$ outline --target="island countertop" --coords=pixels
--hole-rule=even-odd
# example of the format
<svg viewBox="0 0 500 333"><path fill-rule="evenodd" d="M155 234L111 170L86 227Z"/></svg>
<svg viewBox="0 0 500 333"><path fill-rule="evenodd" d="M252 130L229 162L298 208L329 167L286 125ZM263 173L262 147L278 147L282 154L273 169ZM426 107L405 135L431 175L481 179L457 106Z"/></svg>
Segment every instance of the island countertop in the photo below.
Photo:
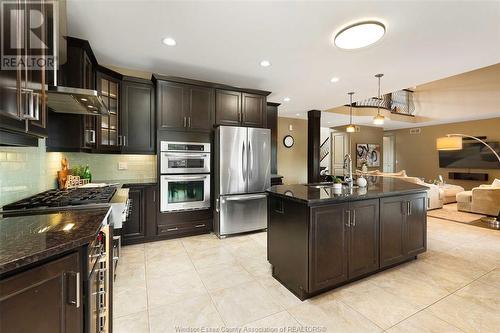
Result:
<svg viewBox="0 0 500 333"><path fill-rule="evenodd" d="M106 218L110 206L90 209L79 209L55 212L42 213L33 215L13 216L0 218L0 275L46 258L77 248L94 240L100 228L102 221Z"/></svg>
<svg viewBox="0 0 500 333"><path fill-rule="evenodd" d="M330 183L306 184L278 185L272 186L266 190L269 194L283 197L292 200L304 203L310 206L319 204L352 201L392 196L428 191L428 187L412 183L392 177L367 177L368 186L363 188L359 187L355 187L350 189L345 186L340 190L335 190Z"/></svg>

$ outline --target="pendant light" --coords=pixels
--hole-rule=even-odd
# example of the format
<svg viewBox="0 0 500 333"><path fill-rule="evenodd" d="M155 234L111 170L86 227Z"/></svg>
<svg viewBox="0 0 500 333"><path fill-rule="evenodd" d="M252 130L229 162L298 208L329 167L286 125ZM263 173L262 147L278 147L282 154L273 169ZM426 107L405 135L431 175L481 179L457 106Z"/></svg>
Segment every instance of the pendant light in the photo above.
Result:
<svg viewBox="0 0 500 333"><path fill-rule="evenodd" d="M346 128L346 132L351 133L355 132L355 126L353 125L352 116L352 100L354 92L349 92L348 94L350 98L349 109L350 107L350 120L349 124Z"/></svg>
<svg viewBox="0 0 500 333"><path fill-rule="evenodd" d="M378 80L378 96L377 111L377 115L374 117L373 122L376 125L383 125L384 123L385 117L381 114L380 113L380 104L382 100L381 98L380 81L384 74L376 74L375 76Z"/></svg>

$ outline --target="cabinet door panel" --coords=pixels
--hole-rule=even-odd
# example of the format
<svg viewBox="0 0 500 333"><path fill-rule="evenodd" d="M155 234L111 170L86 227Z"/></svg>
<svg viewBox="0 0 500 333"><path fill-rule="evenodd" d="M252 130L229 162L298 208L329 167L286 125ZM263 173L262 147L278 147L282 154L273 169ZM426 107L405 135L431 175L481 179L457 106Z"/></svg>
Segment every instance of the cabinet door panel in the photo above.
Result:
<svg viewBox="0 0 500 333"><path fill-rule="evenodd" d="M185 85L169 82L159 81L157 86L159 99L158 102L158 109L160 121L160 127L163 129L185 129L185 121L187 106L185 103L186 99L185 96L186 92Z"/></svg>
<svg viewBox="0 0 500 333"><path fill-rule="evenodd" d="M83 332L83 303L78 307L71 302L76 302L76 289L81 292L82 288L77 289L75 283L84 281L76 279L76 274L80 272L79 255L75 253L42 265L0 281L0 310L2 318L0 322L0 332L18 333L31 332L49 333L78 332Z"/></svg>
<svg viewBox="0 0 500 333"><path fill-rule="evenodd" d="M389 266L402 260L405 258L405 247L404 242L405 236L405 219L404 212L405 202L404 197L388 197L380 199L380 266L383 267Z"/></svg>
<svg viewBox="0 0 500 333"><path fill-rule="evenodd" d="M233 91L223 90L216 90L216 124L221 125L228 125L237 126L240 124L241 108L241 93Z"/></svg>
<svg viewBox="0 0 500 333"><path fill-rule="evenodd" d="M347 222L345 216L345 211L348 206L347 204L340 204L321 207L311 209L310 238L310 268L309 291L311 292L335 285L348 279L347 264L347 243L345 222Z"/></svg>
<svg viewBox="0 0 500 333"><path fill-rule="evenodd" d="M352 220L350 229L349 250L349 279L355 278L364 274L372 272L378 269L379 251L379 206L378 199L373 200L366 200L350 203L351 218Z"/></svg>
<svg viewBox="0 0 500 333"><path fill-rule="evenodd" d="M209 88L193 86L189 88L189 106L190 110L189 117L189 121L188 125L190 130L201 131L211 131L213 124L214 96L214 88Z"/></svg>
<svg viewBox="0 0 500 333"><path fill-rule="evenodd" d="M407 237L406 240L406 252L408 256L414 256L425 251L426 249L426 193L407 196L408 204L409 204L408 211L406 218Z"/></svg>
<svg viewBox="0 0 500 333"><path fill-rule="evenodd" d="M265 127L265 102L266 98L264 96L252 94L244 93L242 95L242 125L252 127Z"/></svg>
<svg viewBox="0 0 500 333"><path fill-rule="evenodd" d="M123 226L123 234L124 242L129 239L137 238L141 238L145 236L145 187L130 187L129 190L129 197L131 201L131 211L129 216L127 220Z"/></svg>
<svg viewBox="0 0 500 333"><path fill-rule="evenodd" d="M134 82L124 81L122 85L122 106L121 123L122 133L124 137L124 146L122 151L132 153L143 153L154 152L155 148L155 129L154 96L154 91L152 85Z"/></svg>

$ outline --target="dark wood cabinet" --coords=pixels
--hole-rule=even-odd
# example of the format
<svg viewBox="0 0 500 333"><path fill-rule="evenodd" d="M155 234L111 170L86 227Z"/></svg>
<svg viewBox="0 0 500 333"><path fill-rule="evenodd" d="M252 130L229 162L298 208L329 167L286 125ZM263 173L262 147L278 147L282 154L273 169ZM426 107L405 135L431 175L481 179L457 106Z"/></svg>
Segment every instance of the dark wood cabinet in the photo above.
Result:
<svg viewBox="0 0 500 333"><path fill-rule="evenodd" d="M159 128L169 130L207 132L211 131L214 121L214 89L205 87L180 83L164 81L157 81L157 93L158 99L157 103L159 123Z"/></svg>
<svg viewBox="0 0 500 333"><path fill-rule="evenodd" d="M99 67L96 73L96 87L103 100L104 104L109 111L109 115L98 116L97 121L97 148L98 152L120 152L123 142L123 138L120 127L121 105L120 99L121 95L121 75L112 71Z"/></svg>
<svg viewBox="0 0 500 333"><path fill-rule="evenodd" d="M379 267L379 199L370 200L354 201L349 204L348 214L350 218L349 225L349 251L348 255L349 259L349 279L353 279L360 276L376 271Z"/></svg>
<svg viewBox="0 0 500 333"><path fill-rule="evenodd" d="M141 243L155 238L156 232L157 185L153 184L147 184L143 185L135 184L125 185L124 187L129 188L130 212L127 219L123 224L121 235L123 245L134 244Z"/></svg>
<svg viewBox="0 0 500 333"><path fill-rule="evenodd" d="M125 78L122 82L121 107L121 115L120 119L121 125L121 134L123 138L123 145L121 151L125 153L154 153L156 144L155 140L156 136L154 92L152 81L133 78Z"/></svg>
<svg viewBox="0 0 500 333"><path fill-rule="evenodd" d="M266 127L266 119L267 121L266 112L266 97L261 95L245 93L242 93L242 120L241 124L244 126L253 127Z"/></svg>
<svg viewBox="0 0 500 333"><path fill-rule="evenodd" d="M83 288L82 283L83 279L79 257L79 253L73 253L12 276L0 281L0 312L3 319L0 322L0 332L19 333L31 332L48 333L72 333L83 332L83 315L82 292Z"/></svg>
<svg viewBox="0 0 500 333"><path fill-rule="evenodd" d="M68 114L48 111L48 137L46 143L47 151L83 151L90 152L97 148L97 122L98 116L90 115ZM97 61L87 40L71 37L67 37L67 58L66 63L62 65L58 75L60 79L59 85L76 88L96 90L96 73Z"/></svg>
<svg viewBox="0 0 500 333"><path fill-rule="evenodd" d="M1 42L5 45L15 45L15 47L5 49L2 60L4 64L9 57L25 59L25 65L20 64L17 68L12 70L2 69L0 73L0 128L6 130L25 134L29 136L47 137L47 108L46 103L47 93L45 61L48 55L46 50L41 48L37 45L30 45L34 42L48 44L48 23L42 24L33 38L26 38L22 36L31 36L32 32L27 22L30 22L30 14L32 10L47 14L46 1L32 2L13 1L2 5L5 12L17 13L17 16L8 16L10 20L4 24L6 31L2 32L8 40ZM27 64L44 64L40 67Z"/></svg>
<svg viewBox="0 0 500 333"><path fill-rule="evenodd" d="M396 197L389 197L380 199L380 267L387 267L412 257L426 250L426 195L425 193Z"/></svg>
<svg viewBox="0 0 500 333"><path fill-rule="evenodd" d="M315 208L311 209L310 238L310 243L311 247L309 272L310 270L309 289L310 291L323 289L343 282L348 279L348 250L349 230L347 225L345 212L348 208L348 203Z"/></svg>
<svg viewBox="0 0 500 333"><path fill-rule="evenodd" d="M224 90L216 89L216 124L219 125L240 126L257 127L266 127L266 97L262 95L246 93L228 90Z"/></svg>
<svg viewBox="0 0 500 333"><path fill-rule="evenodd" d="M241 110L242 106L241 103L242 97L240 92L225 90L216 89L216 124L218 125L239 126L241 123Z"/></svg>
<svg viewBox="0 0 500 333"><path fill-rule="evenodd" d="M277 138L278 122L278 111L279 103L273 103L267 102L267 119L266 124L267 128L271 130L271 174L277 174L277 148L278 142ZM273 182L273 179L270 180Z"/></svg>

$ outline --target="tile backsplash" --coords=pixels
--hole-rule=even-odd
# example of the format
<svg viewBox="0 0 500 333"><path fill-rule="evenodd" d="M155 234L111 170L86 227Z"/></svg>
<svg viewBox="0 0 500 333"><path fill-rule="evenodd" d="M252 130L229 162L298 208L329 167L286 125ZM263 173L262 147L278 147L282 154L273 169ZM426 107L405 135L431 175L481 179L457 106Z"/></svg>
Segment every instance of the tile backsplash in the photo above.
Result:
<svg viewBox="0 0 500 333"><path fill-rule="evenodd" d="M60 161L63 156L67 158L70 169L76 165L89 165L92 175L92 179L98 181L118 181L126 179L140 181L156 177L156 156L150 155L91 154L83 153L46 153L45 140L39 140L39 147L0 147L0 207L4 205L34 194L57 187L57 171L61 169ZM118 163L123 164L124 170L118 170Z"/></svg>

